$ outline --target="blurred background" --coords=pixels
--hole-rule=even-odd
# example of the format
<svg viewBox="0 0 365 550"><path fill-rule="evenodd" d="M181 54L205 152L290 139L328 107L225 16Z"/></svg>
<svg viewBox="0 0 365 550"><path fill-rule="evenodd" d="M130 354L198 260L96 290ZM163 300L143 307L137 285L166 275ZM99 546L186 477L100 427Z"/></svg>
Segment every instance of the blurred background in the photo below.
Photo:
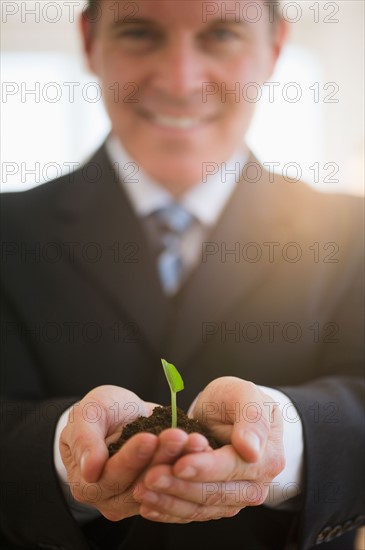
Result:
<svg viewBox="0 0 365 550"><path fill-rule="evenodd" d="M314 1L282 2L280 8L290 27L290 40L271 79L261 91L253 86L244 91L246 98L257 103L256 115L249 134L249 145L263 163L276 162L275 171L304 179L310 184L326 192L345 192L364 195L364 1L344 0L334 2ZM77 20L86 2L82 0L30 1L3 1L1 5L2 38L1 71L2 75L1 98L2 135L1 146L1 191L13 191L26 189L65 173L85 160L104 139L109 130L109 122L105 114L96 78L87 70L82 53ZM254 5L246 17L255 20Z"/></svg>

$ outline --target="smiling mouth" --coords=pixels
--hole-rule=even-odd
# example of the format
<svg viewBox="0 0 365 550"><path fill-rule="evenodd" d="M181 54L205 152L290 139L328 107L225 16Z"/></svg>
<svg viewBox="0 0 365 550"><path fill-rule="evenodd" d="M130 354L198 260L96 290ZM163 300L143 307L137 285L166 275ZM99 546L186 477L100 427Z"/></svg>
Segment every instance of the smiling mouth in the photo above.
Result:
<svg viewBox="0 0 365 550"><path fill-rule="evenodd" d="M205 124L211 120L207 117L201 118L203 117L180 116L176 116L161 114L157 113L157 114L145 111L141 111L142 116L147 119L160 126L167 128L185 130L196 128Z"/></svg>

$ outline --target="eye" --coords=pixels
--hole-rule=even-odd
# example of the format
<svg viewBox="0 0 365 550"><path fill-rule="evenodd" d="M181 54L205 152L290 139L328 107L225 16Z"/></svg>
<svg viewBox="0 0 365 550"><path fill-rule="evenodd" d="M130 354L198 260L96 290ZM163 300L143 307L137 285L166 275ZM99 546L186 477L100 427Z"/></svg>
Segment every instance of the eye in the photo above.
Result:
<svg viewBox="0 0 365 550"><path fill-rule="evenodd" d="M136 40L150 39L154 37L156 35L151 30L143 28L135 28L137 29L132 29L126 30L121 33L120 34L121 37Z"/></svg>
<svg viewBox="0 0 365 550"><path fill-rule="evenodd" d="M219 41L227 41L232 40L237 38L237 34L231 30L226 28L214 28L216 29L212 29L209 33L209 36Z"/></svg>
<svg viewBox="0 0 365 550"><path fill-rule="evenodd" d="M162 36L158 29L147 26L129 26L121 29L115 37L126 50L135 53L141 53L148 52L158 46L162 40Z"/></svg>

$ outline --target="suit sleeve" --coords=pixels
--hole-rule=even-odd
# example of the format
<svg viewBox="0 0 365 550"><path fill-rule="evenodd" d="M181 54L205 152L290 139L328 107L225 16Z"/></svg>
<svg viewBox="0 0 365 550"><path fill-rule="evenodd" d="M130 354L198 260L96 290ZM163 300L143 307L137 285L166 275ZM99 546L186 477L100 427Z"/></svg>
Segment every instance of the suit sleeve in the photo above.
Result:
<svg viewBox="0 0 365 550"><path fill-rule="evenodd" d="M331 329L323 339L317 365L317 376L313 381L301 386L279 388L294 402L300 414L303 426L304 440L304 487L299 537L299 548L303 550L337 538L361 526L364 522L364 407L364 389L363 366L364 362L363 289L363 267L362 252L356 252L357 246L352 246L352 252L346 263L346 272L342 279L341 297L331 315L332 322Z"/></svg>
<svg viewBox="0 0 365 550"><path fill-rule="evenodd" d="M2 304L1 315L3 338L2 354L1 440L1 484L2 500L1 527L2 535L10 542L19 547L70 548L88 549L89 547L80 529L70 514L67 502L57 478L54 466L53 453L54 434L59 416L75 399L44 399L44 388L40 373L36 368L37 358L32 354L31 347L19 329L19 321L10 313L11 309L8 304Z"/></svg>
<svg viewBox="0 0 365 550"><path fill-rule="evenodd" d="M90 548L119 548L122 541L126 541L134 531L135 517L129 518L119 522L111 522L102 516L97 519L80 525L73 515L71 506L74 500L61 486L54 462L54 440L59 418L72 404L79 400L79 396L60 398L46 398L47 392L46 384L42 377L42 369L38 365L38 358L20 327L22 322L14 316L11 309L2 295L1 318L7 345L1 346L1 380L0 437L1 443L0 458L1 509L0 540L1 548L29 548L90 550Z"/></svg>
<svg viewBox="0 0 365 550"><path fill-rule="evenodd" d="M364 485L364 450L363 446L364 422L364 393L363 382L360 378L343 376L319 379L305 386L282 388L295 404L300 414L303 425L305 449L304 454L304 487L299 532L299 548L304 550L321 543L330 541L362 525L364 521L363 489Z"/></svg>

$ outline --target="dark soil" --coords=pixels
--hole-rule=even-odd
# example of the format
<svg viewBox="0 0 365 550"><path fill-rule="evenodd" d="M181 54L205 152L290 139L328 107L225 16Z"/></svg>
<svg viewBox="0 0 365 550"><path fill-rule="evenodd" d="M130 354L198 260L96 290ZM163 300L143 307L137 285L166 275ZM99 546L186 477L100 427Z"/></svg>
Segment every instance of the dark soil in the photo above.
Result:
<svg viewBox="0 0 365 550"><path fill-rule="evenodd" d="M159 406L154 408L152 415L148 417L140 416L134 421L125 426L119 439L115 442L109 445L109 456L115 454L124 443L131 437L137 433L142 432L149 432L157 435L166 429L171 427L171 406L163 407ZM215 449L221 446L212 436L206 427L197 420L190 419L182 409L177 408L177 427L189 433L201 433L206 437L211 447Z"/></svg>

